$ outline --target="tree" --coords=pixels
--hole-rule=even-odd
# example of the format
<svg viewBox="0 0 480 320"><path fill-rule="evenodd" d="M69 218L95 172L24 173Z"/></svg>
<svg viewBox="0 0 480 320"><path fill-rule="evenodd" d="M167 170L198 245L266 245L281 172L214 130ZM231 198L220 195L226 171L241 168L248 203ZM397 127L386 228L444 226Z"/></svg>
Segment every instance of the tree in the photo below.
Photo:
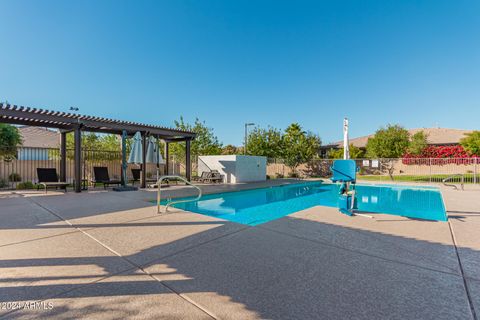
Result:
<svg viewBox="0 0 480 320"><path fill-rule="evenodd" d="M0 123L0 158L4 157L3 158L7 160L11 160L12 158L16 157L17 151L17 146L22 145L22 139L18 129L14 126L8 124L4 124Z"/></svg>
<svg viewBox="0 0 480 320"><path fill-rule="evenodd" d="M366 146L366 153L368 157L375 158L399 158L403 156L410 144L409 137L409 132L404 128L398 125L387 125L387 127L378 129L374 136L368 139Z"/></svg>
<svg viewBox="0 0 480 320"><path fill-rule="evenodd" d="M298 123L293 123L286 129L282 139L283 143L283 157L285 164L291 168L294 174L298 166L303 163L310 161L317 156L321 143L320 137L311 133L303 131L301 127Z"/></svg>
<svg viewBox="0 0 480 320"><path fill-rule="evenodd" d="M461 146L471 155L475 155L480 156L480 131L474 131L465 135L467 136L463 138L460 141Z"/></svg>
<svg viewBox="0 0 480 320"><path fill-rule="evenodd" d="M213 129L206 126L205 122L201 121L197 118L193 125L186 123L182 117L177 121L175 121L175 125L176 129L195 132L197 135L195 139L191 143L191 156L208 155L219 155L222 151L222 145L214 134ZM185 157L185 143L171 143L169 149L171 154L175 156L180 161L184 161Z"/></svg>
<svg viewBox="0 0 480 320"><path fill-rule="evenodd" d="M121 152L121 141L120 136L115 135L111 134L98 134L90 132L82 132L82 150L105 151L110 151ZM67 133L67 149L72 150L74 149L74 134L70 132L71 133Z"/></svg>
<svg viewBox="0 0 480 320"><path fill-rule="evenodd" d="M98 134L90 132L82 132L81 147L84 152L83 155L86 160L116 160L121 159L121 138L119 135L109 134ZM73 151L74 149L74 136L73 132L68 132L66 138L67 154L67 158L73 159L74 155ZM53 153L50 157L58 157L58 153ZM127 153L129 149L128 146L130 142L127 138Z"/></svg>
<svg viewBox="0 0 480 320"><path fill-rule="evenodd" d="M349 148L350 158L353 159L360 159L364 157L365 155L365 151L357 147L350 143ZM338 149L331 149L328 153L328 158L331 159L343 159L344 148L340 148Z"/></svg>
<svg viewBox="0 0 480 320"><path fill-rule="evenodd" d="M379 128L373 137L368 139L366 146L366 151L367 157L376 158L387 158L380 162L381 169L387 171L387 172L393 182L394 161L391 158L399 158L403 156L407 150L410 144L410 135L407 130L399 125L387 125L387 128Z"/></svg>
<svg viewBox="0 0 480 320"><path fill-rule="evenodd" d="M414 155L418 155L422 154L422 153L428 145L427 139L427 135L423 131L419 131L412 136L407 150L409 154Z"/></svg>
<svg viewBox="0 0 480 320"><path fill-rule="evenodd" d="M223 147L222 150L221 154L224 155L234 155L239 154L238 148L235 146L230 144Z"/></svg>
<svg viewBox="0 0 480 320"><path fill-rule="evenodd" d="M265 129L256 127L249 133L248 138L247 153L250 155L260 156L264 156L268 158L276 158L281 156L283 147L282 144L282 135L281 131L272 127Z"/></svg>

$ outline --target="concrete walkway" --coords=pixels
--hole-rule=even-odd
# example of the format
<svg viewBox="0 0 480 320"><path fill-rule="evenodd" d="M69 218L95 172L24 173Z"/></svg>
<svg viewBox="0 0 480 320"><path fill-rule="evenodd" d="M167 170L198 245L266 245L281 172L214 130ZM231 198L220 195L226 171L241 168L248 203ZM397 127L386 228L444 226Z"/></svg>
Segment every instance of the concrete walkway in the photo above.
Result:
<svg viewBox="0 0 480 320"><path fill-rule="evenodd" d="M156 195L150 191L127 192L51 193L46 196L35 194L0 194L0 315L9 319L259 319L477 319L480 309L480 189L457 191L444 188L443 193L450 218L448 223L413 220L390 215L376 215L375 219L343 216L334 208L314 207L256 227L251 227L192 213L179 211L159 216L150 202ZM169 188L169 196L183 196L192 192L181 186ZM235 187L218 185L205 188L206 192L232 191ZM269 185L277 182L240 186L235 188L249 188Z"/></svg>

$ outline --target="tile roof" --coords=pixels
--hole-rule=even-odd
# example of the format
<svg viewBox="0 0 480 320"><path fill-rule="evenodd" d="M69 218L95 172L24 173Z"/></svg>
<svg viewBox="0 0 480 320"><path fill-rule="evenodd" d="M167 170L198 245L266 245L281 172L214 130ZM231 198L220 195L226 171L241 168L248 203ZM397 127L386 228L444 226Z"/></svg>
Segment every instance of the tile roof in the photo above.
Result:
<svg viewBox="0 0 480 320"><path fill-rule="evenodd" d="M27 126L23 126L18 128L20 133L22 137L23 144L22 145L23 147L38 148L58 148L60 143L60 134L58 130L53 130L41 127Z"/></svg>
<svg viewBox="0 0 480 320"><path fill-rule="evenodd" d="M424 131L427 135L427 140L429 144L435 145L439 145L458 144L461 139L468 133L472 132L472 130L453 129L447 128L417 128L413 129L409 129L410 136L420 131ZM373 135L364 136L350 139L350 143L359 148L364 148L369 138L374 136ZM343 140L328 145L333 147L336 146L343 147Z"/></svg>

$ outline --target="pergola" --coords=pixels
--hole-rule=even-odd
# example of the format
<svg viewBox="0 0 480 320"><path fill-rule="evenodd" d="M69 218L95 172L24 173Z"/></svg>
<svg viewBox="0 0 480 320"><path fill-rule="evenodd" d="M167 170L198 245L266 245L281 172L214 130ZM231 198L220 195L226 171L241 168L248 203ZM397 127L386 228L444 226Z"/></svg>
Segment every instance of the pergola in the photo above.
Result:
<svg viewBox="0 0 480 320"><path fill-rule="evenodd" d="M75 179L74 188L76 192L81 192L82 171L81 150L81 131L115 134L124 136L133 136L136 132L140 132L142 136L143 150L143 164L146 164L146 157L147 137L152 136L165 141L165 155L167 174L169 165L169 143L174 142L186 142L186 176L187 180L191 180L191 151L190 145L196 134L191 132L138 123L64 112L18 106L0 103L0 123L58 128L61 134L60 151L61 155L60 166L60 181L66 181L66 134L69 132L74 132L74 175ZM142 169L142 187L146 188L146 170ZM126 145L122 142L122 149Z"/></svg>

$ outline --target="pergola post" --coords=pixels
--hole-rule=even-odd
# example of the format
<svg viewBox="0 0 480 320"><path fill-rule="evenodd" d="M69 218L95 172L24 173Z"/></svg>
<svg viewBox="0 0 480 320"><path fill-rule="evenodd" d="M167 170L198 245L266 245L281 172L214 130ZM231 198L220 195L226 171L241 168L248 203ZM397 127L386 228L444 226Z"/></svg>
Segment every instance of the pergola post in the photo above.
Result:
<svg viewBox="0 0 480 320"><path fill-rule="evenodd" d="M146 138L147 134L145 131L142 136L142 161L141 180L141 186L142 188L146 188L146 164L147 140Z"/></svg>
<svg viewBox="0 0 480 320"><path fill-rule="evenodd" d="M165 175L169 175L169 142L167 141L165 141L165 153L164 151L165 159Z"/></svg>
<svg viewBox="0 0 480 320"><path fill-rule="evenodd" d="M62 182L66 182L66 161L67 157L66 144L66 136L67 132L65 131L61 131L60 142L60 181Z"/></svg>
<svg viewBox="0 0 480 320"><path fill-rule="evenodd" d="M188 138L188 140L186 140L186 178L189 182L191 179L191 142Z"/></svg>
<svg viewBox="0 0 480 320"><path fill-rule="evenodd" d="M124 188L127 184L127 169L126 150L126 144L127 134L126 130L122 130L121 142L122 154L121 173L121 183Z"/></svg>
<svg viewBox="0 0 480 320"><path fill-rule="evenodd" d="M75 144L74 151L74 168L75 182L74 189L77 193L81 192L81 183L82 178L81 173L82 169L81 154L81 127L77 126L74 131L74 140Z"/></svg>

